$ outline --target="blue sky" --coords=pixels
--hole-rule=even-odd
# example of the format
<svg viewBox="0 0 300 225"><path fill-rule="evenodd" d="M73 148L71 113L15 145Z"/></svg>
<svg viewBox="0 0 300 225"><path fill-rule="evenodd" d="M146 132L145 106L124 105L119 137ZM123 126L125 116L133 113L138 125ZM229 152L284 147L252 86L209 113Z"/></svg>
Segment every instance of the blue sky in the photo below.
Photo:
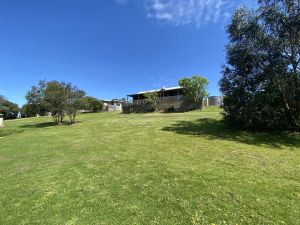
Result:
<svg viewBox="0 0 300 225"><path fill-rule="evenodd" d="M253 6L254 1L248 0L42 0L0 0L0 94L21 105L25 103L25 95L28 89L42 79L71 82L78 87L86 91L88 95L102 99L121 98L129 94L139 91L171 86L176 86L178 79L196 74L209 78L209 92L212 96L219 94L218 82L221 76L221 66L225 61L225 46L227 42L225 27L230 20L234 8L242 4Z"/></svg>

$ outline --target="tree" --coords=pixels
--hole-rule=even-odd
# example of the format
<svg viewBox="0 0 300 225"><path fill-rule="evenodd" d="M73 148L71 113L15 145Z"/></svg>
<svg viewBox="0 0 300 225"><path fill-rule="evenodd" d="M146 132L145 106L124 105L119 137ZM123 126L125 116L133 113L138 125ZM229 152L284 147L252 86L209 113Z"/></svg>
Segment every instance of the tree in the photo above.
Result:
<svg viewBox="0 0 300 225"><path fill-rule="evenodd" d="M103 103L101 100L97 100L99 99L92 97L88 96L84 98L85 104L84 103L84 108L82 109L92 112L98 112L103 111L104 104Z"/></svg>
<svg viewBox="0 0 300 225"><path fill-rule="evenodd" d="M207 88L208 84L209 84L208 79L205 78L200 76L195 75L190 78L184 78L180 80L179 80L178 84L182 87L184 88L185 95L191 100L196 103L197 108L203 109L203 99L207 96L208 96Z"/></svg>
<svg viewBox="0 0 300 225"><path fill-rule="evenodd" d="M65 115L69 117L71 123L75 123L75 120L79 110L88 110L91 108L95 111L99 110L103 108L103 103L97 99L90 97L86 97L84 91L77 88L70 83L61 82L55 81L40 81L38 86L33 86L30 91L27 92L26 98L28 103L23 106L22 111L27 116L35 115L38 111L37 110L37 105L40 112L50 112L52 116L55 123L60 124L64 121Z"/></svg>
<svg viewBox="0 0 300 225"><path fill-rule="evenodd" d="M223 76L220 82L220 89L224 96L224 105L225 119L248 128L264 130L262 129L299 129L300 123L300 105L299 103L300 95L300 1L284 0L259 0L259 9L255 11L247 9L243 7L236 10L231 23L228 27L229 39L230 43L227 47L227 64L223 68Z"/></svg>
<svg viewBox="0 0 300 225"><path fill-rule="evenodd" d="M30 107L30 114L34 112L36 116L37 115L45 115L46 111L46 109L44 106L44 101L43 103L45 90L46 89L47 83L45 80L40 80L38 86L33 86L32 85L31 90L28 91L25 97L27 101L29 106L26 108L29 109Z"/></svg>
<svg viewBox="0 0 300 225"><path fill-rule="evenodd" d="M55 123L60 124L63 122L66 113L67 101L68 96L67 93L66 88L66 84L62 82L54 81L50 81L49 83L48 81L44 92L44 96L43 101L46 106L46 108L50 111L52 116Z"/></svg>
<svg viewBox="0 0 300 225"><path fill-rule="evenodd" d="M37 115L38 114L36 108L33 104L25 103L27 104L24 104L20 110L22 114L26 117L33 117Z"/></svg>
<svg viewBox="0 0 300 225"><path fill-rule="evenodd" d="M7 100L4 96L0 95L0 114L3 114L4 119L15 119L19 111L19 109L18 105L14 103Z"/></svg>
<svg viewBox="0 0 300 225"><path fill-rule="evenodd" d="M44 93L44 97L43 101L47 107L50 111L55 123L59 124L63 122L65 116L68 115L71 123L74 123L78 110L82 109L83 105L81 99L85 96L85 92L81 90L69 83L60 82L56 81L50 81L52 82L47 82L46 87Z"/></svg>
<svg viewBox="0 0 300 225"><path fill-rule="evenodd" d="M158 110L158 108L160 97L160 92L156 91L157 92L148 92L144 94L144 95L146 99L146 101L155 112L159 111Z"/></svg>
<svg viewBox="0 0 300 225"><path fill-rule="evenodd" d="M73 87L70 83L65 85L66 98L67 102L66 103L66 113L69 117L71 123L75 123L75 119L77 115L78 111L78 110L83 109L84 105L84 103L82 100L85 95L85 92L81 90L74 86Z"/></svg>

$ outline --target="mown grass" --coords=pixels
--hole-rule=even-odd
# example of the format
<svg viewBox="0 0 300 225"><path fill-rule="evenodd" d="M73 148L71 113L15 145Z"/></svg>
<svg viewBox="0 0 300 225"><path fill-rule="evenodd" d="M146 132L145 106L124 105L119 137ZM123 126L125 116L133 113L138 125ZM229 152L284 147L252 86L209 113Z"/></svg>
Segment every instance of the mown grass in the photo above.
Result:
<svg viewBox="0 0 300 225"><path fill-rule="evenodd" d="M6 127L0 130L0 194L0 224L148 224L300 224L300 140L297 134L274 134L242 132L228 127L221 122L219 111L213 108L200 112L166 114L162 113L125 115L116 113L84 114L79 116L80 123L73 125L54 126L49 118L38 118L13 121L6 121Z"/></svg>

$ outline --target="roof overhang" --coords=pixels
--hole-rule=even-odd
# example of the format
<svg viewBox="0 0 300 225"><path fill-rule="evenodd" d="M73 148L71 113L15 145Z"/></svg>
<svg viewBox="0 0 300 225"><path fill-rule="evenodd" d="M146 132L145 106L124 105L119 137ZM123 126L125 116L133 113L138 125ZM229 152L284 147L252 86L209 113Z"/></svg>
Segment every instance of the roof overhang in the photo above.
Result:
<svg viewBox="0 0 300 225"><path fill-rule="evenodd" d="M177 87L161 88L162 89L152 90L142 91L135 94L131 94L127 95L127 96L131 97L139 95L142 95L146 93L162 92L176 90L182 90L185 88L178 86Z"/></svg>

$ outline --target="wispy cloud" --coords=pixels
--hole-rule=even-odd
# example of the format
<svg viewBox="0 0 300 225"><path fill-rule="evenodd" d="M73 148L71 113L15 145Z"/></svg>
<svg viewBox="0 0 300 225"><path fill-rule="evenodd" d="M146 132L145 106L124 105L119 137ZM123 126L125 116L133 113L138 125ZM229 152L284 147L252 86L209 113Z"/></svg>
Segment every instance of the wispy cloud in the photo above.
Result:
<svg viewBox="0 0 300 225"><path fill-rule="evenodd" d="M216 24L225 21L227 21L231 14L232 10L236 5L240 1L236 0L143 0L146 10L148 18L157 19L155 20L164 21L170 23L176 26L191 24L193 24L198 28L204 25L211 24ZM133 2L136 0L115 0L121 4L125 4L129 2Z"/></svg>

